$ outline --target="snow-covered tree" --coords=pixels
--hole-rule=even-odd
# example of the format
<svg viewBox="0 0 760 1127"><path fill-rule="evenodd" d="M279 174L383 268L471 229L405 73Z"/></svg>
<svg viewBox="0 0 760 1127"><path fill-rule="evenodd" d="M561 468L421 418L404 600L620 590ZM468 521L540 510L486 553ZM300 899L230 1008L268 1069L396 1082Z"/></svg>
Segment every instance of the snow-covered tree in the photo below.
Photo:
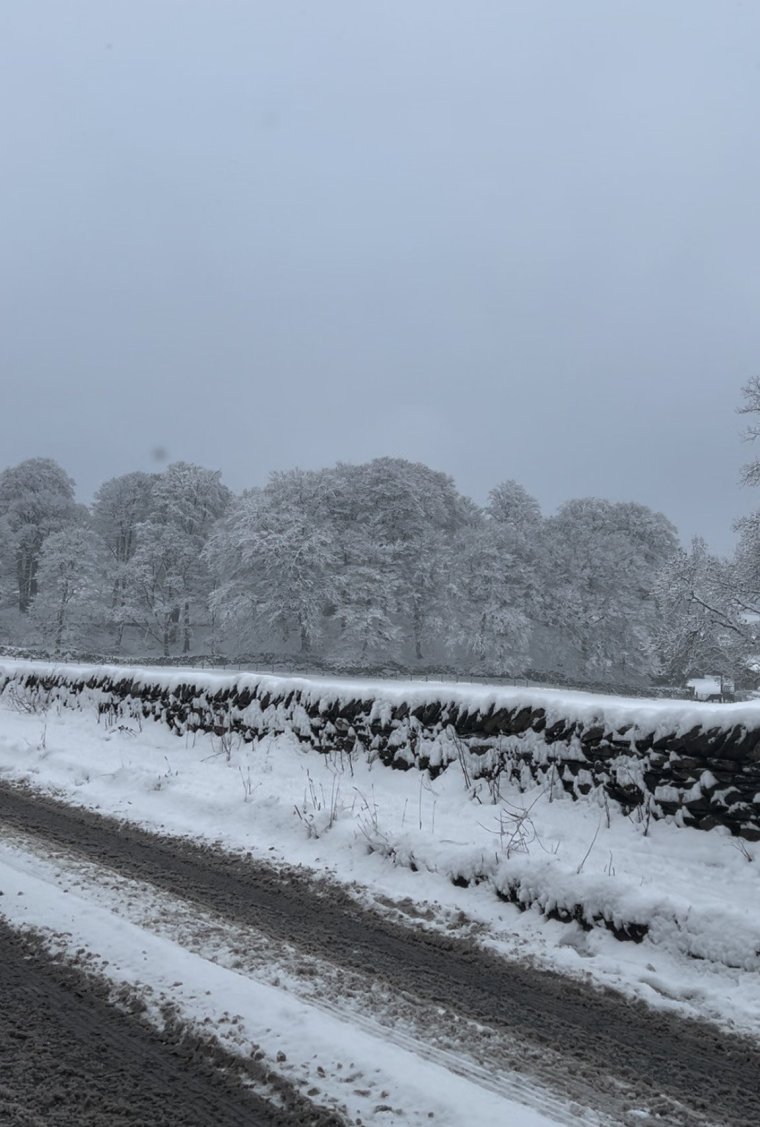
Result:
<svg viewBox="0 0 760 1127"><path fill-rule="evenodd" d="M220 637L237 650L258 648L260 640L257 634L256 597L254 579L243 555L245 511L253 506L252 496L261 490L247 490L231 503L224 517L217 522L203 549L203 562L208 570L211 588L209 599L212 652L216 652Z"/></svg>
<svg viewBox="0 0 760 1127"><path fill-rule="evenodd" d="M743 672L751 663L756 669L760 656L760 511L738 521L736 526L740 537L732 562L721 562L718 610L713 616L717 626L728 634L729 652L735 655L734 667ZM740 655L735 654L738 647Z"/></svg>
<svg viewBox="0 0 760 1127"><path fill-rule="evenodd" d="M742 387L743 402L738 409L739 413L746 415L760 416L760 377L754 376ZM756 458L750 460L743 468L743 480L746 485L760 485L760 458ZM747 427L744 434L745 441L753 442L760 437L760 424L752 421Z"/></svg>
<svg viewBox="0 0 760 1127"><path fill-rule="evenodd" d="M25 614L37 592L37 574L42 544L50 533L60 530L77 517L77 507L74 500L74 482L54 460L36 457L6 469L0 475L0 533L5 561L13 567L19 610Z"/></svg>
<svg viewBox="0 0 760 1127"><path fill-rule="evenodd" d="M736 525L739 537L732 567L728 569L724 587L729 589L731 599L738 617L749 623L760 620L760 511L738 521Z"/></svg>
<svg viewBox="0 0 760 1127"><path fill-rule="evenodd" d="M30 618L37 628L44 644L51 647L57 655L65 648L81 646L94 626L103 622L105 608L105 548L101 539L95 532L81 525L72 525L59 532L51 533L44 541L40 552L36 577L38 590L30 606Z"/></svg>
<svg viewBox="0 0 760 1127"><path fill-rule="evenodd" d="M449 477L400 459L380 459L360 466L342 465L318 472L297 470L272 475L265 489L244 493L212 536L205 555L216 577L213 605L228 627L239 616L247 618L249 642L274 630L285 642L296 635L302 653L321 646L335 656L359 663L399 660L401 642L421 656L424 641L445 639L447 610L444 602L455 532L465 522L468 503L457 494Z"/></svg>
<svg viewBox="0 0 760 1127"><path fill-rule="evenodd" d="M760 511L737 522L740 537L736 555L733 589L740 608L746 617L752 620L760 618ZM755 376L741 389L745 400L738 410L740 414L760 416L760 377ZM743 467L743 482L754 486L760 484L760 458L755 457ZM745 440L754 441L760 437L760 424L752 421L745 431Z"/></svg>
<svg viewBox="0 0 760 1127"><path fill-rule="evenodd" d="M176 639L181 610L191 588L198 566L198 552L192 541L184 532L173 525L158 523L150 520L139 524L137 546L126 567L123 600L120 610L124 622L138 629L145 638L151 639L159 644L163 655L169 656Z"/></svg>
<svg viewBox="0 0 760 1127"><path fill-rule="evenodd" d="M356 529L354 555L363 543L368 546L365 557L376 572L376 595L370 602L375 609L384 608L383 621L386 631L395 624L417 661L432 647L447 644L450 609L447 600L456 535L471 517L472 505L456 491L452 478L421 464L395 458L380 458L358 466L338 465L334 475L338 490L333 502L338 536L342 542L347 529Z"/></svg>
<svg viewBox="0 0 760 1127"><path fill-rule="evenodd" d="M215 522L221 518L229 505L232 495L221 479L221 473L190 463L178 462L169 466L165 472L157 478L152 493L151 525L163 525L174 530L177 544L184 538L183 554L194 557L194 567L185 573L185 588L175 610L176 633L181 630L183 654L191 651L195 618L194 609L206 614L211 590L211 577L203 554L203 550Z"/></svg>
<svg viewBox="0 0 760 1127"><path fill-rule="evenodd" d="M103 539L108 555L108 569L111 585L111 615L115 628L115 642L117 651L121 645L125 621L124 608L127 567L136 550L138 538L138 527L149 518L152 506L152 496L156 476L137 471L116 477L104 483L95 494L92 511L92 525Z"/></svg>
<svg viewBox="0 0 760 1127"><path fill-rule="evenodd" d="M245 614L247 621L241 624L241 635L252 640L274 631L285 642L296 636L301 653L310 653L323 634L325 612L335 602L336 576L340 561L333 533L324 503L324 474L295 470L273 474L264 489L248 491L233 505L224 524L211 539L204 555L218 581L212 600L217 613L227 621Z"/></svg>
<svg viewBox="0 0 760 1127"><path fill-rule="evenodd" d="M129 474L106 483L98 493L94 508L94 523L102 532L111 554L113 593L112 615L120 640L122 628L130 626L159 643L163 653L169 655L180 637L182 652L191 652L196 607L204 615L211 583L202 551L215 521L223 514L231 494L221 481L219 472L182 462L171 465L162 475Z"/></svg>
<svg viewBox="0 0 760 1127"><path fill-rule="evenodd" d="M333 603L328 609L330 634L328 643L343 660L361 665L398 661L403 632L398 611L399 593L395 562L395 545L378 536L371 501L367 498L365 466L340 464L333 469L325 472L325 510L329 515L338 557Z"/></svg>
<svg viewBox="0 0 760 1127"><path fill-rule="evenodd" d="M710 554L704 540L697 537L692 542L688 552L680 548L667 563L659 576L655 591L657 611L655 638L663 674L671 683L682 684L688 677L714 674L736 674L748 645L747 626L742 620L736 596L736 580L734 566Z"/></svg>
<svg viewBox="0 0 760 1127"><path fill-rule="evenodd" d="M221 472L208 469L192 463L178 462L172 464L155 479L152 491L151 515L153 520L173 525L198 544L204 543L215 521L221 517L230 503L232 495L221 479Z"/></svg>
<svg viewBox="0 0 760 1127"><path fill-rule="evenodd" d="M360 556L360 544L354 541L348 560L337 574L334 590L335 606L328 608L328 617L337 625L337 634L333 642L334 652L346 661L362 666L387 663L397 660L402 631L394 613L396 600L396 593L392 574L387 562L389 553L386 547L378 545L369 546L365 556Z"/></svg>
<svg viewBox="0 0 760 1127"><path fill-rule="evenodd" d="M123 566L133 556L137 543L137 529L139 524L148 519L152 508L152 495L157 476L137 471L119 476L106 481L96 492L92 509L92 526L101 536L116 565Z"/></svg>
<svg viewBox="0 0 760 1127"><path fill-rule="evenodd" d="M506 675L520 674L527 666L532 625L527 610L519 562L510 550L511 545L505 540L504 531L493 521L485 521L478 526L470 527L460 536L455 554L455 564L449 585L449 635L454 651L462 651L486 671Z"/></svg>
<svg viewBox="0 0 760 1127"><path fill-rule="evenodd" d="M677 550L676 531L666 517L642 505L589 498L566 502L547 522L550 584L544 599L544 622L558 632L559 640L575 653L578 672L590 678L649 677L655 662L654 639L656 612L654 593L658 573Z"/></svg>
<svg viewBox="0 0 760 1127"><path fill-rule="evenodd" d="M543 518L539 503L521 484L513 480L507 480L494 487L490 492L487 507L488 516L499 526L512 529L521 540L526 541L533 538L542 524Z"/></svg>
<svg viewBox="0 0 760 1127"><path fill-rule="evenodd" d="M491 491L485 510L477 515L460 531L455 552L455 564L449 584L450 623L459 646L486 671L514 676L528 666L530 644L541 579L539 564L542 556L543 520L538 502L516 481L505 481Z"/></svg>

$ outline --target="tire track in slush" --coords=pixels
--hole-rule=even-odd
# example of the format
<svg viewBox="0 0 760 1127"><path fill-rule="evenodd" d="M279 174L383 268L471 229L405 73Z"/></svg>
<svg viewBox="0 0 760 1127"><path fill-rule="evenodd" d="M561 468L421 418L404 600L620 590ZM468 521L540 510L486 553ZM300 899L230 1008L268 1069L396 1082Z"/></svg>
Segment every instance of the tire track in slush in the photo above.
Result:
<svg viewBox="0 0 760 1127"><path fill-rule="evenodd" d="M396 1047L415 1058L429 1062L513 1104L515 1100L542 1113L551 1123L576 1125L582 1112L583 1123L607 1123L566 1100L559 1100L533 1077L550 1065L546 1049L526 1060L525 1046L495 1035L493 1030L392 989L375 976L369 984L366 977L287 944L278 943L253 928L219 916L142 881L137 881L88 862L67 850L51 848L50 843L0 825L0 862L6 845L23 858L33 856L39 865L50 866L48 878L56 888L63 882L77 895L103 904L104 893L110 912L152 934L163 937L214 965L230 969L254 981L265 982L305 1002L310 1007ZM43 941L57 953L56 937L43 932ZM62 958L70 958L71 945L64 942Z"/></svg>
<svg viewBox="0 0 760 1127"><path fill-rule="evenodd" d="M278 1093L286 1107L275 1108L243 1085L240 1065L217 1054L216 1069L207 1058L207 1046L183 1030L180 1038L162 1034L109 1003L107 989L77 969L51 960L39 938L19 934L0 922L0 1122L22 1127L169 1127L279 1127L337 1127L344 1121L313 1107L294 1092L290 1107L282 1091Z"/></svg>
<svg viewBox="0 0 760 1127"><path fill-rule="evenodd" d="M356 972L380 978L387 985L473 1020L548 1054L552 1066L539 1080L565 1098L573 1098L604 1111L645 1106L661 1122L692 1125L709 1123L740 1127L760 1123L760 1046L750 1038L726 1033L706 1023L647 1008L643 1003L589 987L555 973L505 960L467 941L424 930L412 931L358 906L344 891L323 881L315 883L299 872L286 871L183 839L159 837L127 824L0 782L0 817L11 828L35 835L123 875L145 881L229 919Z"/></svg>

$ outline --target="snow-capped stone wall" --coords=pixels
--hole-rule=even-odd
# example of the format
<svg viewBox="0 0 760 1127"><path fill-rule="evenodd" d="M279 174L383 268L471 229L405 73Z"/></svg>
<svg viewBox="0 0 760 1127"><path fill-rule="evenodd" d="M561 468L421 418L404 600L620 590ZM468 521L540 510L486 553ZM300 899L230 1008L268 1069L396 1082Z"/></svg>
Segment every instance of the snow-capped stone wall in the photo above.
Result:
<svg viewBox="0 0 760 1127"><path fill-rule="evenodd" d="M19 707L43 709L52 706L94 708L100 717L141 716L167 724L179 735L199 730L249 740L287 731L317 752L334 755L363 754L394 768L428 770L432 776L456 764L467 786L495 788L541 780L576 797L596 791L640 818L674 816L677 822L705 829L723 825L737 836L760 841L760 704L722 705L617 698L559 691L417 682L377 682L284 678L252 674L226 675L192 671L0 662L0 691Z"/></svg>

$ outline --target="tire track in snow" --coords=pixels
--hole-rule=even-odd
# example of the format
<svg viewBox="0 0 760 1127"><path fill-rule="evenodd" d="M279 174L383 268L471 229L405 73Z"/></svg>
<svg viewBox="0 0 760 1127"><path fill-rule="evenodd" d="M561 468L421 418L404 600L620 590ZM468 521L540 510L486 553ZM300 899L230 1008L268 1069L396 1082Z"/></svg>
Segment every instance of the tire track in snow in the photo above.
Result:
<svg viewBox="0 0 760 1127"><path fill-rule="evenodd" d="M689 1124L714 1123L734 1127L760 1122L760 1095L755 1082L760 1069L760 1047L748 1038L728 1035L706 1024L647 1009L644 1005L578 983L557 974L506 961L467 942L424 931L410 931L359 908L344 892L295 872L278 871L250 858L238 858L184 840L159 838L134 827L0 783L0 815L10 826L31 832L129 877L145 880L166 891L360 975L376 976L390 987L521 1041L551 1059L551 1075L540 1077L564 1098L581 1095L582 1103L605 1110L647 1107L660 1122Z"/></svg>
<svg viewBox="0 0 760 1127"><path fill-rule="evenodd" d="M598 1123L598 1118L555 1098L537 1086L535 1080L516 1071L526 1066L525 1049L474 1023L413 999L400 998L397 993L372 982L369 991L366 979L314 956L306 956L253 931L206 912L154 888L80 860L61 848L53 853L34 837L0 827L0 861L8 845L19 872L25 872L24 858L36 856L35 877L39 879L39 865L44 866L51 886L67 886L73 897L104 904L113 914L159 936L165 937L208 962L284 990L306 1001L311 1007L434 1064L508 1101L516 1101L539 1111L558 1124ZM543 1072L547 1071L545 1054L529 1063ZM56 949L60 943L55 935L48 939Z"/></svg>
<svg viewBox="0 0 760 1127"><path fill-rule="evenodd" d="M204 1060L203 1046L189 1035L177 1040L163 1035L108 1003L107 992L79 970L51 960L43 944L32 935L21 935L0 921L0 1059L0 1121L20 1127L139 1127L207 1127L211 1122L222 1127L339 1127L342 1120L318 1111L296 1093L277 1110L236 1081L234 1074L211 1068Z"/></svg>

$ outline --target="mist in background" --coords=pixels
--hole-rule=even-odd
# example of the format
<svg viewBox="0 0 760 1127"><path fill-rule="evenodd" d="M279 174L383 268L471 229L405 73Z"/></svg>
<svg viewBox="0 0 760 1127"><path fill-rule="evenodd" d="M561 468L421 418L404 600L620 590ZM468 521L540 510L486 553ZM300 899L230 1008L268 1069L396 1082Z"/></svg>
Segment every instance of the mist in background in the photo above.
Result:
<svg viewBox="0 0 760 1127"><path fill-rule="evenodd" d="M732 549L732 520L757 505L756 494L740 488L740 387L757 371L760 339L760 145L760 7L730 3L472 2L265 4L243 0L16 1L0 13L3 178L0 182L2 465L39 455L56 459L74 476L85 501L106 477L182 459L220 469L232 489L264 483L271 470L402 456L452 474L460 490L481 502L496 482L515 477L550 511L572 496L638 501L668 514L685 540L700 532L718 552Z"/></svg>

